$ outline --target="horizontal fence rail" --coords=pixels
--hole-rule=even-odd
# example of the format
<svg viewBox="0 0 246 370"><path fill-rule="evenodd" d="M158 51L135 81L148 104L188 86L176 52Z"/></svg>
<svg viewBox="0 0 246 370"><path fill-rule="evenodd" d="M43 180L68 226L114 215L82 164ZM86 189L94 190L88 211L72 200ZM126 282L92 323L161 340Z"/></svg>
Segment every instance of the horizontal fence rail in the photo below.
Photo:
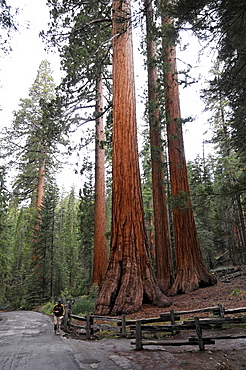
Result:
<svg viewBox="0 0 246 370"><path fill-rule="evenodd" d="M246 307L242 307L231 309L227 309L219 303L217 306L185 311L177 311L171 310L167 312L160 314L160 317L148 318L137 320L127 320L126 315L119 317L110 317L88 314L85 316L79 316L71 314L71 309L66 311L64 319L64 331L69 330L69 326L79 329L84 329L87 340L91 339L97 330L113 330L123 337L136 337L131 342L135 347L136 350L140 350L147 345L162 345L160 346L171 345L175 346L182 345L198 345L200 350L204 350L206 345L214 344L216 339L225 339L246 338L246 334L234 335L227 335L229 334L206 336L202 335L204 330L217 329L222 328L223 325L238 324L246 323L246 317L227 317L227 315L234 315L246 313ZM178 340L173 338L162 340L146 340L142 338L144 333L169 333L170 337L183 330L194 330L194 334L187 338ZM198 317L198 314L207 314L211 313L215 317ZM72 319L83 322L84 325L75 324L71 322ZM188 316L181 321L180 316ZM107 326L104 322L108 322Z"/></svg>

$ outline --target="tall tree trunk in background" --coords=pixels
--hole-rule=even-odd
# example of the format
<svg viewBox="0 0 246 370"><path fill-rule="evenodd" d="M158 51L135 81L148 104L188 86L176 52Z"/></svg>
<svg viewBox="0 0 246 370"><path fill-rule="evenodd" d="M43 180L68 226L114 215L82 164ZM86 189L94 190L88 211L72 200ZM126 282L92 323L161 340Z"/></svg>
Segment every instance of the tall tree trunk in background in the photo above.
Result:
<svg viewBox="0 0 246 370"><path fill-rule="evenodd" d="M40 160L40 166L38 172L38 181L37 185L36 202L35 207L37 210L40 209L41 206L44 198L44 194L45 178L45 160L46 159L42 158ZM42 152L41 150L41 154L45 154Z"/></svg>
<svg viewBox="0 0 246 370"><path fill-rule="evenodd" d="M169 222L166 195L165 186L164 167L160 117L159 105L157 89L158 89L158 81L156 61L156 46L153 34L154 30L152 0L145 0L144 2L146 15L147 39L147 58L148 80L149 115L150 135L151 155L152 177L153 200L154 214L155 238L156 270L156 275L159 285L163 292L166 292L171 286L173 282L173 274L171 252L169 228Z"/></svg>
<svg viewBox="0 0 246 370"><path fill-rule="evenodd" d="M178 85L177 80L176 55L175 47L173 42L169 43L163 38L163 51L165 54L165 60L166 70L164 70L166 107L167 130L171 191L173 203L173 214L174 230L176 253L176 276L174 284L169 292L171 295L189 292L204 286L212 285L216 283L216 278L208 272L204 264L200 247L197 235L195 222L190 197L183 138ZM163 11L162 16L162 22L163 30L169 26L172 27L172 21Z"/></svg>
<svg viewBox="0 0 246 370"><path fill-rule="evenodd" d="M41 228L41 215L40 211L44 200L45 172L45 161L44 157L39 159L40 165L38 171L38 179L36 193L35 212L34 223L33 238L32 255L32 259L31 274L33 274L32 280L33 279L35 280L31 282L30 292L32 289L32 285L36 284L35 288L37 296L38 294L42 295L44 291L44 278L45 274L44 274L46 258L45 260L45 252L43 255L41 249L42 248L38 239ZM44 154L43 148L39 154L42 157ZM43 263L44 268L41 267Z"/></svg>
<svg viewBox="0 0 246 370"><path fill-rule="evenodd" d="M143 206L140 181L140 175L138 159L135 88L134 78L132 36L131 29L131 10L130 0L123 1L113 1L113 113L113 166L112 205L112 223L110 259L105 278L103 282L96 301L95 313L103 315L115 315L135 312L142 306L145 297L152 304L162 307L170 305L170 301L162 293L154 276L150 261L147 242L147 238L144 221Z"/></svg>
<svg viewBox="0 0 246 370"><path fill-rule="evenodd" d="M104 163L105 159L104 151L104 137L103 118L102 114L103 108L103 91L102 78L98 78L96 90L97 91L96 108L96 113L97 117L96 120L95 165L95 194L94 217L94 246L93 269L92 283L99 286L104 278L107 265L107 253L106 230L106 210L105 187L105 167Z"/></svg>
<svg viewBox="0 0 246 370"><path fill-rule="evenodd" d="M41 155L40 161L39 159L40 165L38 171L38 177L36 193L35 212L36 212L35 216L34 231L33 237L34 235L34 240L35 242L37 237L39 230L40 232L40 221L41 223L40 216L40 212L42 204L43 203L45 190L44 191L45 183L45 159L43 158L44 154L43 148L40 152L40 157ZM33 260L35 259L33 256Z"/></svg>

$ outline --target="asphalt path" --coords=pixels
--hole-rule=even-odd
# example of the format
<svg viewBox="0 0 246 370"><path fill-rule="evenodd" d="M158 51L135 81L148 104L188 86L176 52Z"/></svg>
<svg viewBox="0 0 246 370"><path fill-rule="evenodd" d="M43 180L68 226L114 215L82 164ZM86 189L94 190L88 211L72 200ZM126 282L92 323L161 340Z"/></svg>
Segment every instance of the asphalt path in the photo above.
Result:
<svg viewBox="0 0 246 370"><path fill-rule="evenodd" d="M40 313L27 311L16 311L14 312L8 312L0 313L0 369L3 370L42 370L65 369L76 370L80 369L68 344L60 336L53 334L53 326L51 318Z"/></svg>

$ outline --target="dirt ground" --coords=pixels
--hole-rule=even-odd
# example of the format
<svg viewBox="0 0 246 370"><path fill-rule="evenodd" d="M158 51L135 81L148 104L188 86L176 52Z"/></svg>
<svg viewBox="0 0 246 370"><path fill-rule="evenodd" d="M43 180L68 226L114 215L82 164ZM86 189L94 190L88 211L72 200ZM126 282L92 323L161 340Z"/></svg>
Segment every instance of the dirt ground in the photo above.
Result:
<svg viewBox="0 0 246 370"><path fill-rule="evenodd" d="M235 339L231 340L219 340L213 345L205 346L205 351L200 352L197 346L164 347L150 347L138 352L140 360L144 353L148 353L148 357L153 353L153 360L157 351L165 353L165 366L163 361L163 367L155 366L153 368L158 369L199 370L207 369L212 370L237 370L246 369L246 339ZM163 309L145 305L136 313L127 316L127 319L140 319L150 317L157 317L164 312L168 312L171 307L175 311L182 311L215 306L221 304L227 309L241 307L246 307L246 288L245 284L246 274L246 266L239 266L216 273L218 283L214 286L200 289L191 293L179 295L171 298L173 306ZM229 329L223 330L223 334L228 333L236 334L241 333L246 333L246 327L240 325ZM179 365L174 367L172 363L166 364L168 360L168 353L176 360Z"/></svg>
<svg viewBox="0 0 246 370"><path fill-rule="evenodd" d="M246 307L246 266L238 266L223 270L215 274L217 278L217 284L211 287L202 288L190 293L178 295L170 298L172 302L172 306L167 308L156 308L152 306L144 305L137 313L127 316L129 318L135 319L139 318L160 316L160 313L169 312L171 307L174 311L185 311L200 308L216 306L219 304L223 305L226 309L240 307Z"/></svg>

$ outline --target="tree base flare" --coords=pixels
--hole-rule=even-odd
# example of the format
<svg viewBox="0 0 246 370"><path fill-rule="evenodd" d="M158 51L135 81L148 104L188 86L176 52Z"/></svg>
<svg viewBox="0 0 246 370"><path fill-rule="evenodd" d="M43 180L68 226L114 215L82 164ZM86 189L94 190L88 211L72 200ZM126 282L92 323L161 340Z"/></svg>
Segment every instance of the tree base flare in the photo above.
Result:
<svg viewBox="0 0 246 370"><path fill-rule="evenodd" d="M99 315L113 315L131 314L137 312L146 301L147 303L157 307L169 307L171 303L170 299L162 293L158 285L153 276L152 278L143 280L135 278L133 279L128 279L121 281L105 280L100 289L96 302L94 314Z"/></svg>
<svg viewBox="0 0 246 370"><path fill-rule="evenodd" d="M217 280L215 276L207 272L200 276L195 272L193 274L189 274L189 272L185 271L178 273L174 282L173 286L168 290L167 295L170 296L174 296L178 294L183 294L191 292L200 288L203 288L209 286L215 285L217 282Z"/></svg>
<svg viewBox="0 0 246 370"><path fill-rule="evenodd" d="M108 306L97 304L94 313L95 315L106 316L108 315L113 316L119 316L123 314L129 315L139 311L141 309L142 305L142 304L138 306L135 304L131 305L127 304L122 304L122 305L118 307L114 306L111 310ZM172 303L171 302L168 298L164 296L163 298L158 300L155 305L153 302L152 305L159 308L170 307Z"/></svg>

